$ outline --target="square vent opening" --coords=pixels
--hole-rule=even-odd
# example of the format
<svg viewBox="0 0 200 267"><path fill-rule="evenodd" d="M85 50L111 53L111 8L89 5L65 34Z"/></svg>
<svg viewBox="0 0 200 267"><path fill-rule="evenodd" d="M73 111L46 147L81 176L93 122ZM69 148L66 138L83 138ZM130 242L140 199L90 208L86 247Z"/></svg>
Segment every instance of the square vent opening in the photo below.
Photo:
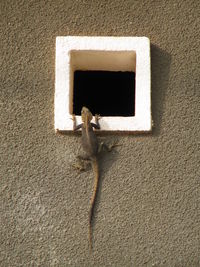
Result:
<svg viewBox="0 0 200 267"><path fill-rule="evenodd" d="M84 106L88 107L91 110L92 114L99 114L102 116L135 116L135 73L130 71L117 71L87 70L89 71L76 70L74 73L73 98L73 113L79 115L81 114L81 108Z"/></svg>
<svg viewBox="0 0 200 267"><path fill-rule="evenodd" d="M80 115L82 106L86 106L91 110L92 114L99 114L102 116L134 116L135 112L135 77L136 55L134 51L129 52L125 51L71 51L70 55L71 69L71 75L73 78L71 81L71 89L73 92L73 114Z"/></svg>

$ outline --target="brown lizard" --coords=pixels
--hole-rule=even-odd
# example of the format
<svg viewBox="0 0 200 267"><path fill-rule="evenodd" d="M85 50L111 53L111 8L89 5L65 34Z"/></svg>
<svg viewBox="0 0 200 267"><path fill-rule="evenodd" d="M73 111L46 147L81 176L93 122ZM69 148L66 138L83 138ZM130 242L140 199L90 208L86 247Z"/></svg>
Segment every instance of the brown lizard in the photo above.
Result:
<svg viewBox="0 0 200 267"><path fill-rule="evenodd" d="M92 166L95 178L94 181L93 193L90 201L89 220L89 241L91 251L92 249L92 221L94 209L98 186L99 178L99 167L98 163L97 156L99 149L98 141L96 136L93 130L93 128L98 129L100 129L99 119L99 115L95 115L95 123L90 122L92 121L93 116L89 109L85 107L83 107L81 111L82 124L76 125L76 118L74 114L72 118L74 122L73 127L74 131L75 131L81 128L82 130L82 145L86 155L85 155L83 159L88 160L90 161Z"/></svg>

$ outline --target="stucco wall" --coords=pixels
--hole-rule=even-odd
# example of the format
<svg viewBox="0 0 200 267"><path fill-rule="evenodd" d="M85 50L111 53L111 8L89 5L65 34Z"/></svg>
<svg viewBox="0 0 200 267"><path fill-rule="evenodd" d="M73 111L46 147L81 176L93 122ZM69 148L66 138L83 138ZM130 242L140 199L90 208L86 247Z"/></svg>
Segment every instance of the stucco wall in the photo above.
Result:
<svg viewBox="0 0 200 267"><path fill-rule="evenodd" d="M200 4L198 0L174 1L133 1L103 0L86 1L69 0L45 1L1 0L0 7L1 12L0 87L1 124L0 137L1 142L0 213L0 266L163 266L200 266L200 217L199 120L199 23ZM109 144L116 140L123 145L101 158L102 179L95 212L94 239L94 247L93 256L88 253L88 210L93 180L92 172L78 173L72 166L79 149L80 136L55 134L53 122L54 110L54 85L55 37L59 35L146 36L151 39L152 75L152 104L154 127L152 134L132 136L122 135L106 137Z"/></svg>

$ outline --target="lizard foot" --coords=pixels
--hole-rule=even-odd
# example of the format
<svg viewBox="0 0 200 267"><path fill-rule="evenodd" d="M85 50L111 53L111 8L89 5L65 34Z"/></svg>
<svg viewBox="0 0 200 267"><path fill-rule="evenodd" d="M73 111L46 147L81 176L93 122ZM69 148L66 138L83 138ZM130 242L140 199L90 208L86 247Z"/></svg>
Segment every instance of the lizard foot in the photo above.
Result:
<svg viewBox="0 0 200 267"><path fill-rule="evenodd" d="M72 114L72 117L70 119L74 121L76 120L76 115L74 114Z"/></svg>
<svg viewBox="0 0 200 267"><path fill-rule="evenodd" d="M70 118L73 122L73 130L77 129L76 128L76 115L74 114L73 113L71 118Z"/></svg>
<svg viewBox="0 0 200 267"><path fill-rule="evenodd" d="M101 118L102 117L98 114L95 114L95 123L98 124L98 122Z"/></svg>

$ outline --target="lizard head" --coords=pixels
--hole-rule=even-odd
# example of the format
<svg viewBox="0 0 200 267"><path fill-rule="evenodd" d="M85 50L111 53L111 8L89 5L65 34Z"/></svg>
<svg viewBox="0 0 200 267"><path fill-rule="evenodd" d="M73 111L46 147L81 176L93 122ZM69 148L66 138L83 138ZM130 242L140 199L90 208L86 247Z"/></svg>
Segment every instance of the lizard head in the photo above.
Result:
<svg viewBox="0 0 200 267"><path fill-rule="evenodd" d="M81 117L83 122L85 122L89 121L90 122L92 120L93 116L89 109L88 108L83 106L81 112Z"/></svg>

